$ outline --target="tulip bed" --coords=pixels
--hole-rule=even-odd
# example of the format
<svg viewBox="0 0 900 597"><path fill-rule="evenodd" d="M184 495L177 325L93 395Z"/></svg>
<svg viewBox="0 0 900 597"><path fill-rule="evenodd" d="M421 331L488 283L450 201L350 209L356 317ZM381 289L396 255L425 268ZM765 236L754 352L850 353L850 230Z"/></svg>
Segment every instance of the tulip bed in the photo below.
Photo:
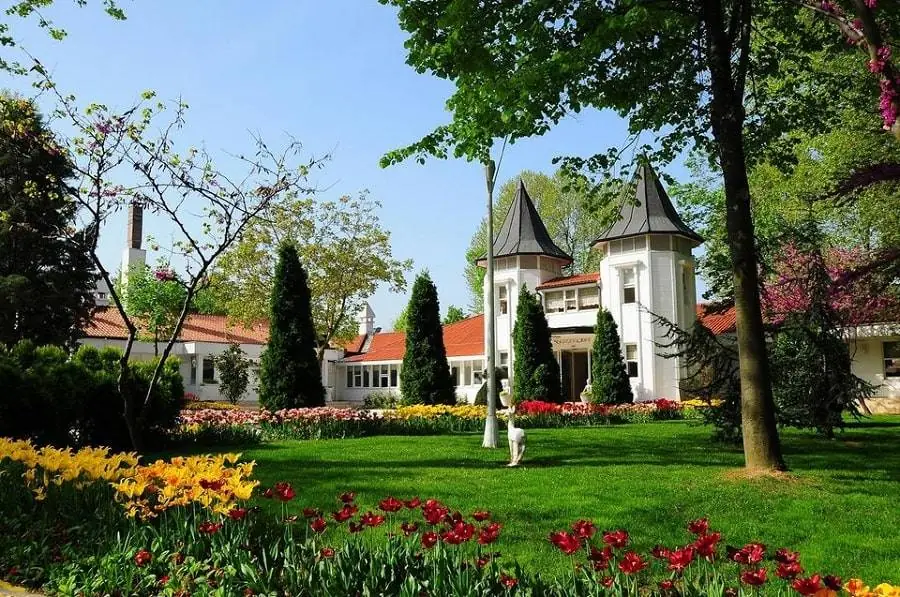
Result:
<svg viewBox="0 0 900 597"><path fill-rule="evenodd" d="M597 595L752 595L765 594L833 596L842 595L900 597L900 587L806 570L798 553L784 548L772 550L756 541L733 549L705 518L690 522L680 544L639 551L626 529L599 530L593 521L581 518L563 530L549 531L542 542L570 561L567 574L548 575L526 570L504 555L504 523L484 508L461 512L435 499L386 497L364 505L353 492L342 492L328 509L306 505L293 484L282 481L261 488L253 478L254 463L240 461L239 455L177 457L144 465L132 454L110 454L103 450L58 450L0 438L0 578L63 595L139 594L144 595L451 595L455 596L504 595L590 596Z"/></svg>
<svg viewBox="0 0 900 597"><path fill-rule="evenodd" d="M415 405L380 411L325 407L304 409L287 409L274 412L192 407L182 410L176 440L203 445L230 444L247 444L267 440L285 440L333 439L382 435L431 435L480 431L483 427L487 407L470 405L444 406ZM689 405L667 400L611 406L576 403L557 404L539 401L525 401L517 406L516 425L528 428L556 428L594 426L662 420L699 419L699 405ZM507 415L500 411L499 416L503 421Z"/></svg>

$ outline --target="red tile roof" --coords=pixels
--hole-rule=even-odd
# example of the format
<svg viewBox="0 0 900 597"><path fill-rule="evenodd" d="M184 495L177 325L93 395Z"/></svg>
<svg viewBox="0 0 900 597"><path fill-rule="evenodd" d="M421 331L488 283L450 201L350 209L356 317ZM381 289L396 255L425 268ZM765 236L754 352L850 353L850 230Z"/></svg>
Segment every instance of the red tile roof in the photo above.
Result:
<svg viewBox="0 0 900 597"><path fill-rule="evenodd" d="M192 314L187 317L180 334L179 340L186 342L205 342L255 344L265 344L268 339L268 324L262 322L249 328L239 325L230 325L226 316ZM85 336L91 338L127 339L127 329L118 311L111 307L104 307L97 310L84 330Z"/></svg>
<svg viewBox="0 0 900 597"><path fill-rule="evenodd" d="M536 290L541 290L589 284L596 284L599 279L599 272L580 274L555 278L548 281L538 286Z"/></svg>
<svg viewBox="0 0 900 597"><path fill-rule="evenodd" d="M736 312L733 306L723 311L713 311L709 309L709 305L700 303L696 307L698 321L716 335L733 332L736 330Z"/></svg>
<svg viewBox="0 0 900 597"><path fill-rule="evenodd" d="M479 314L455 323L443 326L444 343L448 357L479 356L484 355L484 316ZM366 353L346 358L344 362L396 361L403 359L405 348L405 332L387 332L374 334L369 350Z"/></svg>
<svg viewBox="0 0 900 597"><path fill-rule="evenodd" d="M339 348L343 348L347 353L360 353L367 337L364 333L356 336L355 338L339 346Z"/></svg>

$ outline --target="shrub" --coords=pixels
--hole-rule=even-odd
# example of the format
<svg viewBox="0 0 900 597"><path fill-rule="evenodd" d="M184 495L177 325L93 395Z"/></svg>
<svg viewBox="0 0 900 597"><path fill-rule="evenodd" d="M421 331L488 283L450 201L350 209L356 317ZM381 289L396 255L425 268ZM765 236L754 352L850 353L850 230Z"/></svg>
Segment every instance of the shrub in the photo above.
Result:
<svg viewBox="0 0 900 597"><path fill-rule="evenodd" d="M123 417L123 401L117 389L118 363L122 352L113 348L98 349L90 346L81 346L71 357L62 349L52 346L37 347L25 340L8 351L0 351L0 379L4 392L0 405L0 435L30 439L41 445L48 444L70 446L103 445L126 450L130 443ZM172 430L182 404L183 386L178 359L173 357L167 363L152 396L147 423L149 429ZM145 394L156 360L129 363L131 390L141 397Z"/></svg>
<svg viewBox="0 0 900 597"><path fill-rule="evenodd" d="M519 294L515 323L512 336L514 354L512 399L516 402L528 399L539 398L553 402L562 402L562 394L559 366L552 349L548 324L539 300L523 285Z"/></svg>
<svg viewBox="0 0 900 597"><path fill-rule="evenodd" d="M259 398L262 405L271 411L301 406L311 407L324 405L325 391L322 384L320 367L315 352L316 339L310 309L310 294L306 273L301 265L295 248L289 244L283 244L280 248L276 267L271 299L270 335L267 346L261 357Z"/></svg>
<svg viewBox="0 0 900 597"><path fill-rule="evenodd" d="M404 403L439 404L455 404L455 386L448 365L439 312L440 311L437 291L427 272L416 277L408 307L405 351L400 375L401 381L401 391Z"/></svg>
<svg viewBox="0 0 900 597"><path fill-rule="evenodd" d="M396 408L398 405L398 397L395 393L388 391L376 391L368 394L364 399L363 404L363 408L368 409L379 409Z"/></svg>
<svg viewBox="0 0 900 597"><path fill-rule="evenodd" d="M623 356L616 324L610 312L604 308L599 308L597 320L594 330L594 338L592 350L592 401L601 404L621 404L634 401L631 386Z"/></svg>
<svg viewBox="0 0 900 597"><path fill-rule="evenodd" d="M249 385L249 376L250 362L245 353L238 344L232 343L226 351L214 359L219 371L219 388L230 404L237 404L244 395Z"/></svg>

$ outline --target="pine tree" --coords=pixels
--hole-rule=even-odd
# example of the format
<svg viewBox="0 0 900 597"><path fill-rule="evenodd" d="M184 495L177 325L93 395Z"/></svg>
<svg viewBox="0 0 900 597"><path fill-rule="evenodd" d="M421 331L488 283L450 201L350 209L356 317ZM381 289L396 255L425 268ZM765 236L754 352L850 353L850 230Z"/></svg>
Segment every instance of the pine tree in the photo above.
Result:
<svg viewBox="0 0 900 597"><path fill-rule="evenodd" d="M542 308L536 296L523 286L519 295L513 334L513 351L514 357L512 383L513 387L513 399L517 402L528 399L538 399L553 402L562 402L562 394L559 365L553 353L548 324Z"/></svg>
<svg viewBox="0 0 900 597"><path fill-rule="evenodd" d="M297 252L293 245L286 243L279 248L270 306L271 311L269 340L260 362L260 404L272 411L285 408L323 406L325 393L316 356L316 339L310 309L310 296L306 273L300 263Z"/></svg>
<svg viewBox="0 0 900 597"><path fill-rule="evenodd" d="M82 235L72 235L70 230L75 225L76 208L66 181L73 177L72 165L30 100L8 96L0 92L0 344L10 345L27 338L38 344L67 344L74 340L93 309L94 269Z"/></svg>
<svg viewBox="0 0 900 597"><path fill-rule="evenodd" d="M400 377L403 400L407 403L440 404L455 404L455 387L447 360L439 311L439 303L436 288L426 271L417 277L412 290L412 294L407 310L406 347Z"/></svg>
<svg viewBox="0 0 900 597"><path fill-rule="evenodd" d="M592 351L592 402L606 404L619 404L633 402L633 395L622 351L616 323L608 310L601 308L598 312L597 321L594 331L594 341Z"/></svg>

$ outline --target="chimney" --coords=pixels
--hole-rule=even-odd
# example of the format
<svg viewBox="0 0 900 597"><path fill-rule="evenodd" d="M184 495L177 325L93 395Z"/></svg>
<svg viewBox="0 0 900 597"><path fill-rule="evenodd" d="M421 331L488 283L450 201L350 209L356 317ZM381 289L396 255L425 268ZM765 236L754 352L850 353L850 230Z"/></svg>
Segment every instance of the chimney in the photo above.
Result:
<svg viewBox="0 0 900 597"><path fill-rule="evenodd" d="M375 315L367 301L362 308L358 316L359 330L359 334L362 335L367 336L373 333L374 327Z"/></svg>
<svg viewBox="0 0 900 597"><path fill-rule="evenodd" d="M132 202L129 207L128 212L127 237L126 240L127 244L127 248L134 249L141 249L142 239L142 232L143 210L142 206L136 202Z"/></svg>

